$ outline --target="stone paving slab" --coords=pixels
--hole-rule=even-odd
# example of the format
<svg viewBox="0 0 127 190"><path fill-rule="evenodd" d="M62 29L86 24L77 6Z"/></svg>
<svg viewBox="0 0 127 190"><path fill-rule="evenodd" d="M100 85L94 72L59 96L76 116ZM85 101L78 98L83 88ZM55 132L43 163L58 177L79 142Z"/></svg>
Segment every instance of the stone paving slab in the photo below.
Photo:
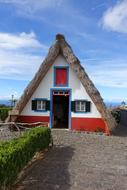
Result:
<svg viewBox="0 0 127 190"><path fill-rule="evenodd" d="M36 162L29 170L26 174L24 178L20 183L15 189L20 190L58 190L56 189L65 190L127 190L127 137L120 137L99 135L82 133L68 131L59 129L61 130L52 130L52 132L54 143L54 147L47 154L44 159L36 161Z"/></svg>

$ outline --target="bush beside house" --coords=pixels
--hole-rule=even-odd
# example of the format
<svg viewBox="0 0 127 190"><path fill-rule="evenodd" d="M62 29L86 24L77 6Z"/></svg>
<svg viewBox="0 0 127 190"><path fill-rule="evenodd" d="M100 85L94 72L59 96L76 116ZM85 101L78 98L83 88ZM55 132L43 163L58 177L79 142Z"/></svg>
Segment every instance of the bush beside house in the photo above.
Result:
<svg viewBox="0 0 127 190"><path fill-rule="evenodd" d="M42 127L38 127L33 129L32 129L28 132L25 133L25 134L18 138L14 139L9 142L1 143L0 146L0 186L1 188L4 187L11 185L16 179L19 173L28 162L29 161L31 160L35 153L35 152L48 148L51 139L51 135L50 130L51 129Z"/></svg>
<svg viewBox="0 0 127 190"><path fill-rule="evenodd" d="M9 107L0 107L0 120L5 121L5 120L8 116L9 111L13 108Z"/></svg>
<svg viewBox="0 0 127 190"><path fill-rule="evenodd" d="M118 108L111 110L111 113L112 115L115 119L117 123L120 123L121 115L120 109Z"/></svg>

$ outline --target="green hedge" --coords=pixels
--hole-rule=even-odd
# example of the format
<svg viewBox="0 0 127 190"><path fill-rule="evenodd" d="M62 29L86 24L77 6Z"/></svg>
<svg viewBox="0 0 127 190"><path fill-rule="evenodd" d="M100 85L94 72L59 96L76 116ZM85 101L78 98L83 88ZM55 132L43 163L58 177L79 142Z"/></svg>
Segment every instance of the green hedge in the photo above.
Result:
<svg viewBox="0 0 127 190"><path fill-rule="evenodd" d="M18 174L28 162L29 161L30 161L35 153L36 152L44 149L48 147L51 140L51 136L50 129L48 128L42 127L39 127L32 129L28 132L27 132L22 136L18 138L11 140L10 142L0 143L0 187L11 185L16 179L18 175Z"/></svg>
<svg viewBox="0 0 127 190"><path fill-rule="evenodd" d="M115 119L117 123L119 123L121 118L121 114L119 109L117 110L112 110L111 113L112 115Z"/></svg>
<svg viewBox="0 0 127 190"><path fill-rule="evenodd" d="M8 107L4 108L0 108L0 118L3 122L8 116L8 112L13 108L9 108Z"/></svg>

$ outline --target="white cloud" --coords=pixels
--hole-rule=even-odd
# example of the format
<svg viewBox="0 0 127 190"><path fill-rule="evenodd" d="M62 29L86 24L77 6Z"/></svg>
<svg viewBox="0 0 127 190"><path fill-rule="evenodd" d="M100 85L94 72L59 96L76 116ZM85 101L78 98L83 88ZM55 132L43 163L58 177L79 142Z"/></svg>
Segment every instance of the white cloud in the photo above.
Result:
<svg viewBox="0 0 127 190"><path fill-rule="evenodd" d="M24 0L20 1L16 0L0 0L0 3L9 4L14 5L18 10L16 11L21 11L20 14L22 11L30 14L35 12L38 11L48 8L59 6L61 5L62 1L63 0L36 0L38 1L32 0Z"/></svg>
<svg viewBox="0 0 127 190"><path fill-rule="evenodd" d="M25 48L42 48L46 50L47 48L47 46L42 44L38 41L36 36L34 32L28 33L28 34L24 32L23 32L19 34L2 33L0 33L0 48L3 49L10 49Z"/></svg>
<svg viewBox="0 0 127 190"><path fill-rule="evenodd" d="M47 50L47 46L44 45L39 42L36 37L35 33L31 32L32 33L27 34L23 32L17 35L6 33L0 33L0 78L9 79L29 80L31 79L34 74L37 70L42 61L42 55L44 55ZM41 55L40 54L40 49L41 51Z"/></svg>
<svg viewBox="0 0 127 190"><path fill-rule="evenodd" d="M34 55L21 52L17 52L15 53L12 51L0 51L0 78L9 79L27 80L30 80L39 67L42 61L42 58L43 57Z"/></svg>
<svg viewBox="0 0 127 190"><path fill-rule="evenodd" d="M90 77L96 85L111 87L122 88L127 88L127 66L126 59L117 59L112 60L98 61L96 59L96 62L93 59L93 62L87 62L87 64L86 64L84 59L84 61L87 70L90 76ZM94 62L96 63L97 63L98 64L94 64ZM86 61L88 61L87 59Z"/></svg>
<svg viewBox="0 0 127 190"><path fill-rule="evenodd" d="M123 0L125 1L121 1L114 6L110 8L105 12L101 21L101 23L103 27L103 28L114 31L125 33L127 33L127 0Z"/></svg>

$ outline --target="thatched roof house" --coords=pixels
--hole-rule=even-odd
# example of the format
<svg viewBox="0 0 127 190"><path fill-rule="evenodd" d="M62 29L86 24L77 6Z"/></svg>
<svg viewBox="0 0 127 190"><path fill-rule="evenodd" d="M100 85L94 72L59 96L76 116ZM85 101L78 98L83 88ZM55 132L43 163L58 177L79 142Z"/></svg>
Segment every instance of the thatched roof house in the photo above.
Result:
<svg viewBox="0 0 127 190"><path fill-rule="evenodd" d="M27 87L24 92L20 99L17 103L11 114L11 119L17 121L24 122L28 122L45 121L50 123L50 128L56 127L61 128L63 127L78 130L96 131L102 129L105 133L109 133L116 125L114 120L111 115L107 110L100 95L100 94L87 74L85 70L81 65L79 60L74 54L70 46L66 41L63 35L57 33L55 42L50 48L48 54L35 75L33 79Z"/></svg>

